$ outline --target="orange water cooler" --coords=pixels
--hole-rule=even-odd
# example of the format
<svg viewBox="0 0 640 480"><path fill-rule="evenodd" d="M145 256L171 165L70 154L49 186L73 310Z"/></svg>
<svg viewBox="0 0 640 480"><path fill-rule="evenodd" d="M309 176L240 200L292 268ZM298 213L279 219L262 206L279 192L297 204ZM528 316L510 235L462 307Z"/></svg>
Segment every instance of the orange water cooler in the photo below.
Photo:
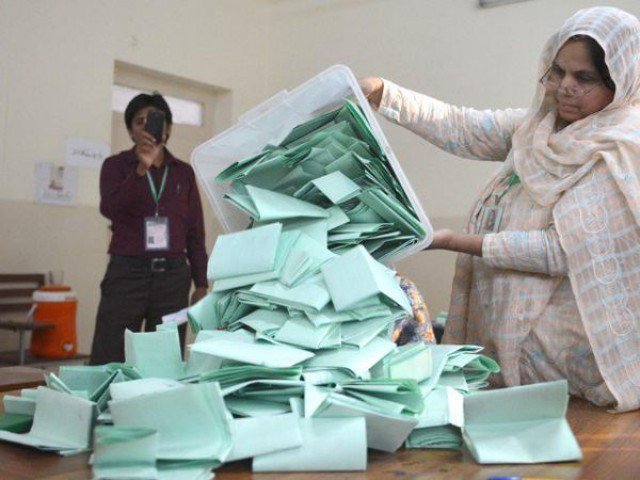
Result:
<svg viewBox="0 0 640 480"><path fill-rule="evenodd" d="M33 297L35 309L33 322L53 325L52 328L33 330L31 338L30 351L32 355L47 358L67 358L75 356L77 349L76 320L77 304L77 294L68 286L52 285L43 287L34 292Z"/></svg>

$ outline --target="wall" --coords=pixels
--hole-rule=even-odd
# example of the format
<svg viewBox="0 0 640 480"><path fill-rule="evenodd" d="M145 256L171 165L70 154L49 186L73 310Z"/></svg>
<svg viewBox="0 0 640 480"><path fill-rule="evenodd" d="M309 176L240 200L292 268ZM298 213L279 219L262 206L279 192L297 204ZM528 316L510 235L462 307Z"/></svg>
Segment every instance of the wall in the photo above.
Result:
<svg viewBox="0 0 640 480"><path fill-rule="evenodd" d="M564 20L578 9L602 4L598 1L562 0L536 0L486 9L477 8L477 0L274 0L271 14L273 35L270 91L293 87L333 64L341 63L349 66L357 76L381 76L453 104L483 108L527 107L534 92L538 57L547 38ZM497 168L496 164L463 160L438 150L415 135L379 118L394 150L435 227L461 229L468 211L477 193ZM424 292L432 312L447 309L455 254L428 251L401 262L398 269L413 279ZM639 16L640 1L606 1Z"/></svg>
<svg viewBox="0 0 640 480"><path fill-rule="evenodd" d="M50 161L63 165L65 137L75 136L109 142L111 138L111 90L114 62L118 60L175 76L231 90L233 119L265 98L269 46L268 3L258 0L163 0L159 1L97 0L31 1L3 0L0 4L0 220L0 272L40 272L65 269L65 281L77 290L80 297L78 323L80 351L87 352L90 347L101 278L104 273L108 240L107 222L98 213L98 171L82 170L79 175L78 207L56 207L33 204L33 173L36 162ZM3 331L0 335L0 350L14 347L14 336ZM214 232L209 233L209 244L213 242Z"/></svg>

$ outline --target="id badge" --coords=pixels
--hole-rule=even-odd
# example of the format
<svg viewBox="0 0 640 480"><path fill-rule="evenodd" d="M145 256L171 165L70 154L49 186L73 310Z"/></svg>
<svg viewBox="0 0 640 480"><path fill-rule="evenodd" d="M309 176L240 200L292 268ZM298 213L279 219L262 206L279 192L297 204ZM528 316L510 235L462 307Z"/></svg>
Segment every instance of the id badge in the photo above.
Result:
<svg viewBox="0 0 640 480"><path fill-rule="evenodd" d="M145 250L150 251L169 250L169 221L168 217L161 217L145 217Z"/></svg>
<svg viewBox="0 0 640 480"><path fill-rule="evenodd" d="M503 208L498 206L485 206L483 209L481 219L480 226L481 224L482 233L495 233L499 231L501 220L503 213Z"/></svg>

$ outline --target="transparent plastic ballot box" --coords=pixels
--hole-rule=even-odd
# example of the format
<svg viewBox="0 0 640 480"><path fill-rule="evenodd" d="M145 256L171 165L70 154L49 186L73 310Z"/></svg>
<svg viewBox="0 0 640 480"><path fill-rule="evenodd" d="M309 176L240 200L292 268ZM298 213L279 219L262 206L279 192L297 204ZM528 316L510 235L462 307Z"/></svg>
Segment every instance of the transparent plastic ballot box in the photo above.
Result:
<svg viewBox="0 0 640 480"><path fill-rule="evenodd" d="M390 166L405 192L426 233L422 240L386 260L387 264L392 264L425 248L432 242L433 229L427 216L401 166L393 152L369 104L358 85L356 78L348 67L341 65L334 65L291 91L283 90L240 117L236 125L198 146L192 153L191 160L199 180L225 232L232 232L246 229L250 222L250 218L225 200L223 196L230 191L230 182L220 184L215 179L217 175L232 164L259 153L267 144L279 145L294 127L319 115L342 106L345 100L349 99L361 107L379 144L386 154Z"/></svg>

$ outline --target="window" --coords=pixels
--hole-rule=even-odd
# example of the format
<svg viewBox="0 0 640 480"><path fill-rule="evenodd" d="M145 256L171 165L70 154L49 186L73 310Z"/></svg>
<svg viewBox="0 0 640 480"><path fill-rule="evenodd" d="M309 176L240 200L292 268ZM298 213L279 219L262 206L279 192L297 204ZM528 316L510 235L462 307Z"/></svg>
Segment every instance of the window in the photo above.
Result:
<svg viewBox="0 0 640 480"><path fill-rule="evenodd" d="M186 99L163 95L170 107L173 117L173 123L182 125L199 126L203 126L203 106L201 103ZM112 89L112 111L123 113L131 99L141 93L153 93L148 91L144 91L116 84Z"/></svg>

